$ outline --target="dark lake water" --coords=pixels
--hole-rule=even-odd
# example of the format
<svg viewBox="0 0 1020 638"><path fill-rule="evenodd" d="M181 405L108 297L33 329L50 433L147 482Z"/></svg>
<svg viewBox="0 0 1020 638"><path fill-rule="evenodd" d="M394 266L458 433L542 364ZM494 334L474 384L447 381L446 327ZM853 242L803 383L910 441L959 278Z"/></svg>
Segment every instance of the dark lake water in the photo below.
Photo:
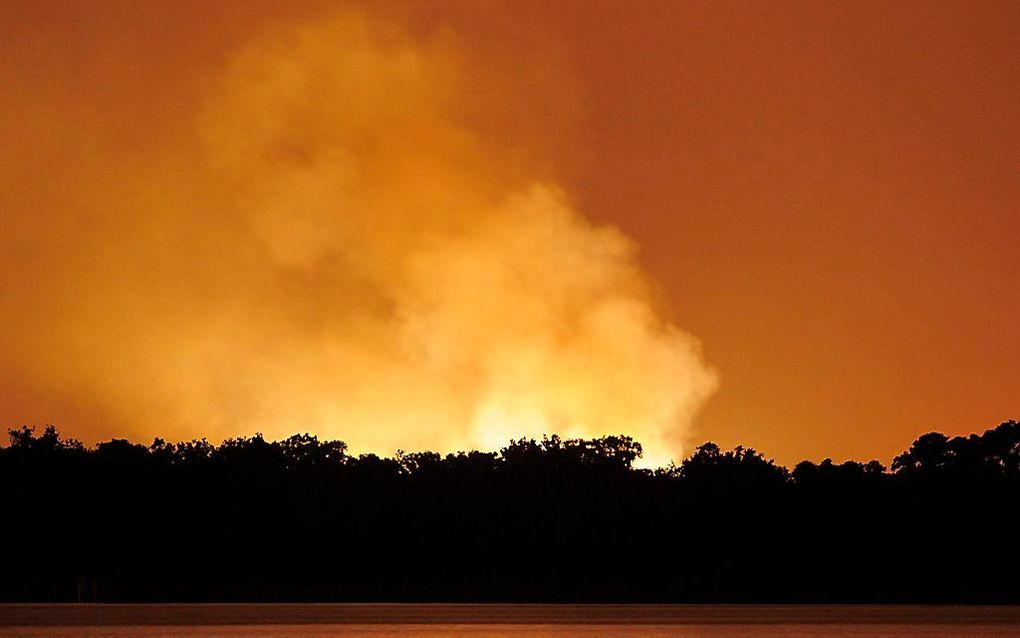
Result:
<svg viewBox="0 0 1020 638"><path fill-rule="evenodd" d="M932 625L724 625L698 626L594 625L590 626L570 625L545 626L541 625L277 625L259 626L237 625L233 626L176 626L68 627L0 628L0 636L44 637L71 636L115 638L145 636L174 637L194 636L203 637L266 637L333 636L342 637L365 636L377 638L403 637L432 638L448 637L495 638L526 637L530 638L605 637L665 638L730 637L740 638L793 637L833 638L889 636L895 638L926 637L1015 637L1020 635L1020 628L997 625L936 626Z"/></svg>
<svg viewBox="0 0 1020 638"><path fill-rule="evenodd" d="M869 636L913 637L1020 636L1020 607L804 606L682 605L0 605L0 636L50 637L55 636L117 637L136 636L282 636L457 637L631 637L642 638L672 637L752 638L799 636L822 638Z"/></svg>
<svg viewBox="0 0 1020 638"><path fill-rule="evenodd" d="M835 638L888 636L895 638L928 637L1020 637L1020 627L996 625L680 625L673 626L623 625L474 625L336 625L134 626L103 627L89 626L34 627L30 628L14 627L0 628L0 636L44 637L71 636L120 638L142 636L177 637L191 636L206 637L282 637L319 636L391 638L407 636L419 638L460 637L469 638L501 638L520 637L537 638L592 637L677 638L722 637L748 638L787 637Z"/></svg>

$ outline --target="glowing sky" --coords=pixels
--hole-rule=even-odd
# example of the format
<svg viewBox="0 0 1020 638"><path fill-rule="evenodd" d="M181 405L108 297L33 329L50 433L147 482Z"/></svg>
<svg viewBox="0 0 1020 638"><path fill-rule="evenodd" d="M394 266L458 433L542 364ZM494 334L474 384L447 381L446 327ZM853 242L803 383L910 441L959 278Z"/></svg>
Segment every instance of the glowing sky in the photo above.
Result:
<svg viewBox="0 0 1020 638"><path fill-rule="evenodd" d="M485 446L514 434L598 432L601 422L624 423L662 459L702 440L755 446L785 462L826 456L887 459L925 430L968 433L1020 415L1020 261L1020 8L1014 3L830 3L529 2L500 3L136 2L4 2L0 18L0 422L52 424L79 438L227 436L261 430L274 437L307 428L366 449Z"/></svg>

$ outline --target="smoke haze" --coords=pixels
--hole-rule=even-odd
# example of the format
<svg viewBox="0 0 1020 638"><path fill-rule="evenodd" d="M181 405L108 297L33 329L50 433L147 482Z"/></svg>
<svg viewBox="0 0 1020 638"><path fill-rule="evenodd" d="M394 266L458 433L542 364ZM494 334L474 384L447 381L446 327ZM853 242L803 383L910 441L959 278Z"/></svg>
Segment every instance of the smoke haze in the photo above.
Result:
<svg viewBox="0 0 1020 638"><path fill-rule="evenodd" d="M195 103L182 113L160 114L159 126L177 132L142 152L127 151L104 138L101 128L43 134L77 138L77 151L33 143L33 127L13 126L21 107L12 100L5 119L23 168L4 177L1 293L7 307L0 321L0 363L44 405L74 406L77 419L103 420L118 435L222 438L259 431L272 439L303 430L347 441L355 451L493 449L518 436L630 434L646 446L646 463L661 464L683 453L694 415L716 387L716 375L702 360L698 342L658 313L632 244L618 230L585 220L548 166L541 135L496 131L518 110L547 108L558 117L569 114L570 82L528 66L501 68L498 84L449 27L411 33L395 20L354 12L262 36L229 56L216 74L195 79ZM24 179L34 165L71 165L57 183ZM56 424L74 435L79 423ZM32 119L46 130L45 113Z"/></svg>

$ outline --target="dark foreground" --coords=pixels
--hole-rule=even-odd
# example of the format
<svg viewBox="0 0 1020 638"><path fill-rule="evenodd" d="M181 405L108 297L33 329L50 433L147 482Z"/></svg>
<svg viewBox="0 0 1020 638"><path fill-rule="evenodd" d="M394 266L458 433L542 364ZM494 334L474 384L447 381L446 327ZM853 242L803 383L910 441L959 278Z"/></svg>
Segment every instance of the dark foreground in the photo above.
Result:
<svg viewBox="0 0 1020 638"><path fill-rule="evenodd" d="M633 467L641 446L627 437L577 440L514 441L497 453L399 454L394 458L349 455L343 443L300 436L274 443L257 436L212 445L204 441L143 446L115 440L90 449L52 432L14 431L10 446L0 449L0 483L5 486L0 544L5 549L0 577L0 601L110 603L373 603L487 603L1020 604L1020 422L1007 422L980 435L950 439L935 433L922 436L887 469L878 463L801 463L789 470L746 448L725 451L706 443L679 466L652 472Z"/></svg>
<svg viewBox="0 0 1020 638"><path fill-rule="evenodd" d="M49 637L67 635L114 637L142 635L165 636L374 636L378 638L396 636L441 637L445 636L536 637L595 636L653 638L669 636L763 638L792 636L826 638L857 636L931 637L954 638L965 636L1016 636L1020 630L1020 607L988 606L871 606L700 605L547 605L345 604L72 605L27 604L23 605L0 605L0 635Z"/></svg>
<svg viewBox="0 0 1020 638"><path fill-rule="evenodd" d="M1020 633L1020 606L804 605L621 605L493 604L6 604L0 606L0 626L109 626L294 625L703 625L995 625L1012 626Z"/></svg>

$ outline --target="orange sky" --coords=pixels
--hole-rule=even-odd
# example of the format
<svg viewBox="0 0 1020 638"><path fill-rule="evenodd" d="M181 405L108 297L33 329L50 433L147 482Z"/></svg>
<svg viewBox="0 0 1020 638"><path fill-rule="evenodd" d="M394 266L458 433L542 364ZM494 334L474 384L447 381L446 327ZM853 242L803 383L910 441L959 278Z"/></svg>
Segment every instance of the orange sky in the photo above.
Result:
<svg viewBox="0 0 1020 638"><path fill-rule="evenodd" d="M470 198L518 188L524 180L553 180L588 221L615 226L634 242L664 316L702 342L704 360L718 373L719 386L690 425L689 439L753 446L788 464L803 458L890 458L922 432L971 433L1020 416L1020 264L1015 255L1020 226L1020 11L1017 3L915 3L519 2L365 5L371 21L399 25L410 41L425 32L440 43L421 56L436 65L430 83L443 82L444 28L455 34L454 54L468 67L449 116L478 136L468 161L453 160L443 179L471 182ZM92 306L77 304L108 271L112 287L126 280L118 264L173 264L166 281L190 277L186 297L205 268L189 274L159 255L173 250L172 233L187 234L186 226L167 228L159 244L125 257L111 234L123 218L118 212L76 213L78 204L114 193L124 173L138 180L181 158L187 135L235 52L290 25L319 23L338 11L336 4L315 2L33 2L0 6L0 234L0 300L5 308L0 323L0 419L4 425L51 422L86 441L112 435L175 436L152 412L120 412L87 397L105 392L105 376L84 392L57 372L74 357L89 359L90 335L64 343L63 334L86 325L60 317ZM124 375L149 323L138 320L124 346ZM144 291L161 276L142 267L126 286ZM191 250L216 252L210 236L187 241ZM117 370L119 358L104 350L104 371ZM223 375L245 375L243 362ZM53 347L18 347L35 340ZM237 275L217 269L212 278Z"/></svg>

